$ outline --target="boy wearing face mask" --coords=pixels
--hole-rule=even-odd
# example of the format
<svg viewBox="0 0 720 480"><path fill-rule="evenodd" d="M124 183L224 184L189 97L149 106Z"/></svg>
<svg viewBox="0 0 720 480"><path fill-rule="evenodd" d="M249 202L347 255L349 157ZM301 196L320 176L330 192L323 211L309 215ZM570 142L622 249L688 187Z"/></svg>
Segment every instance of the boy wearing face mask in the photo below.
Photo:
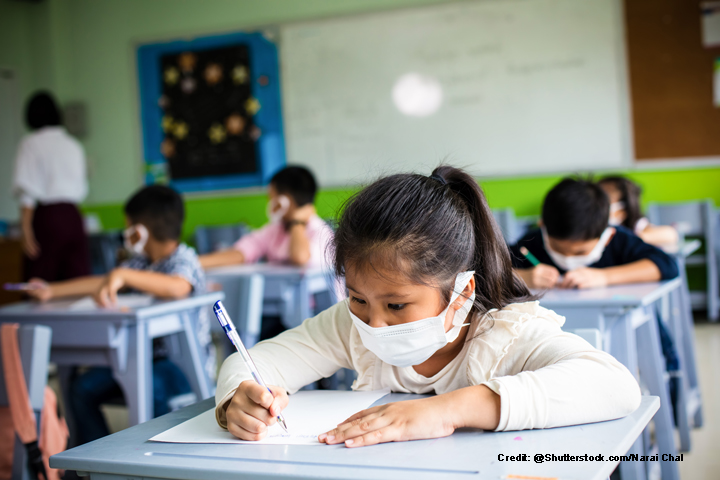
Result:
<svg viewBox="0 0 720 480"><path fill-rule="evenodd" d="M310 170L300 166L289 166L274 174L268 187L269 202L267 208L267 214L270 222L262 228L242 237L230 249L201 256L200 261L203 268L246 263L255 263L263 258L272 263L288 263L293 265L317 267L325 264L325 251L332 237L332 230L317 214L313 204L317 188L316 182Z"/></svg>
<svg viewBox="0 0 720 480"><path fill-rule="evenodd" d="M47 283L39 279L30 280L38 287L27 293L41 301L70 296L91 295L100 306L110 307L116 304L118 290L138 291L167 299L178 299L205 292L205 277L194 250L179 241L184 217L183 199L170 187L153 185L141 189L130 198L124 207L127 228L124 232L125 246L132 257L106 275L83 277L67 281ZM82 444L110 434L99 406L122 394L119 384L115 381L109 368L94 367L73 380L71 387L72 408L76 418L82 419L77 426L78 442ZM154 343L153 379L154 407L155 417L169 412L168 399L191 391L189 383L178 367L167 359L162 339ZM199 311L196 323L199 344L206 349L208 372L214 363L210 342L209 319L204 311Z"/></svg>
<svg viewBox="0 0 720 480"><path fill-rule="evenodd" d="M677 265L670 257L659 249L644 242L623 226L608 226L610 204L607 195L596 183L580 179L566 177L548 193L543 204L541 228L530 232L511 247L513 267L530 288L545 289L557 287L564 288L592 288L618 284L649 282L670 279L678 275ZM521 251L523 246L541 262L535 266Z"/></svg>

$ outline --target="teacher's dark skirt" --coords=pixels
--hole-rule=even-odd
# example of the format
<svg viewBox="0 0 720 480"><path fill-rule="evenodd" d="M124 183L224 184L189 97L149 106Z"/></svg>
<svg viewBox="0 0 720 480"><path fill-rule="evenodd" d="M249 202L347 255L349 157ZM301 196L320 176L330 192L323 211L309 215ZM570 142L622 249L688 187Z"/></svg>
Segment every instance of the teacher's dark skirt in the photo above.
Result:
<svg viewBox="0 0 720 480"><path fill-rule="evenodd" d="M35 259L25 258L25 279L37 277L50 282L74 278L91 274L90 259L87 236L85 232L82 216L75 205L70 203L58 203L46 205L38 205L35 210L33 220L33 228L36 240L40 249L40 255Z"/></svg>

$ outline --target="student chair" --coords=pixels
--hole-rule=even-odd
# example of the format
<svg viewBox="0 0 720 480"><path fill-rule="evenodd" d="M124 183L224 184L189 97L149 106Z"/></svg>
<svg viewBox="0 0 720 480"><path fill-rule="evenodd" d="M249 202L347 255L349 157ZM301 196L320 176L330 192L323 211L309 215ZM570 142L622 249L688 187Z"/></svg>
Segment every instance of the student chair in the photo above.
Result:
<svg viewBox="0 0 720 480"><path fill-rule="evenodd" d="M653 224L682 226L682 233L689 237L699 237L703 243L703 248L700 253L692 255L686 259L686 265L704 265L706 269L707 286L705 293L691 292L691 299L695 300L693 304L699 303L706 305L708 318L712 321L720 320L720 297L718 265L718 259L716 250L717 216L712 199L703 201L668 204L649 204L647 210L647 218Z"/></svg>
<svg viewBox="0 0 720 480"><path fill-rule="evenodd" d="M194 233L195 247L198 254L201 255L224 249L230 248L237 240L250 231L249 227L244 224L240 223L238 224L208 227L197 227Z"/></svg>
<svg viewBox="0 0 720 480"><path fill-rule="evenodd" d="M118 255L118 251L123 248L123 239L121 231L106 232L91 234L88 237L91 260L91 270L93 275L102 275L107 273L117 266Z"/></svg>
<svg viewBox="0 0 720 480"><path fill-rule="evenodd" d="M512 245L521 238L520 229L513 209L509 207L502 209L492 209L492 213L501 230L506 243Z"/></svg>
<svg viewBox="0 0 720 480"><path fill-rule="evenodd" d="M52 331L49 327L37 325L23 325L18 328L17 335L23 373L31 406L36 418L39 437L41 412L45 398L45 390L47 383ZM28 463L27 452L25 446L16 434L13 454L12 479L29 480L36 476L32 472ZM0 407L9 407L9 403L3 367L2 355L0 355Z"/></svg>

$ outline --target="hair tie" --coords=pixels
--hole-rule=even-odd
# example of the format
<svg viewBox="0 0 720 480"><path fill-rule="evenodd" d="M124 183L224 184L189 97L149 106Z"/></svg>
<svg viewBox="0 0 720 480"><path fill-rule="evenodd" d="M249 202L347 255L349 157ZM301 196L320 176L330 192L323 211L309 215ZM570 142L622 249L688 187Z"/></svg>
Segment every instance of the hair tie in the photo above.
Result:
<svg viewBox="0 0 720 480"><path fill-rule="evenodd" d="M437 181L438 182L442 185L447 185L447 181L442 177L436 174L432 174L429 178L430 178Z"/></svg>

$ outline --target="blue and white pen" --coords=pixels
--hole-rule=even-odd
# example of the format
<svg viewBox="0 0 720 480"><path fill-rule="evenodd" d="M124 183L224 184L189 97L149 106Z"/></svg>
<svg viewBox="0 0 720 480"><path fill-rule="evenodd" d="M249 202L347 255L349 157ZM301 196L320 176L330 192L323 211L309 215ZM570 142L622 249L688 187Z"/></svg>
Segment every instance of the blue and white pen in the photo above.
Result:
<svg viewBox="0 0 720 480"><path fill-rule="evenodd" d="M217 301L213 307L213 311L219 322L230 340L235 347L251 373L255 381L260 385L264 387L272 394L273 393L261 377L259 372L243 343L239 336L235 327L224 307L221 301ZM281 413L277 418L278 423L286 433L289 433L283 417Z"/></svg>

